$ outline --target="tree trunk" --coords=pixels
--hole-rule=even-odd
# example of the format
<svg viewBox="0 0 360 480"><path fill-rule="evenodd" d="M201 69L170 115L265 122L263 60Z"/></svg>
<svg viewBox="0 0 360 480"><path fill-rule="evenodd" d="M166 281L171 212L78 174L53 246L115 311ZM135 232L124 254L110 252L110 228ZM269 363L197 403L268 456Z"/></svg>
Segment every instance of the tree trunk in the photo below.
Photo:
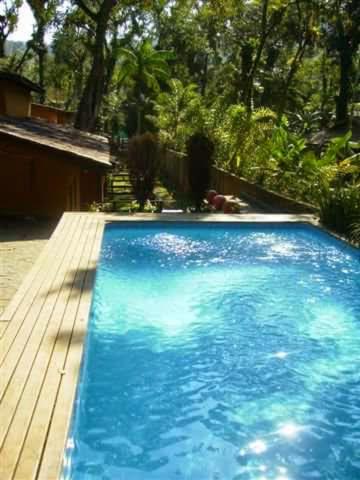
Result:
<svg viewBox="0 0 360 480"><path fill-rule="evenodd" d="M136 105L137 119L137 127L136 134L139 135L142 133L142 115L141 100L138 100Z"/></svg>
<svg viewBox="0 0 360 480"><path fill-rule="evenodd" d="M208 70L209 56L207 53L205 56L203 72L202 71L201 84L201 94L204 98L205 95L208 81Z"/></svg>
<svg viewBox="0 0 360 480"><path fill-rule="evenodd" d="M15 72L21 72L22 67L31 49L29 42L28 41L26 48L26 49L23 54L19 62L16 66L15 68Z"/></svg>
<svg viewBox="0 0 360 480"><path fill-rule="evenodd" d="M352 52L350 48L343 48L339 51L340 57L340 77L339 94L336 99L336 124L349 124L349 114L348 109L351 96L351 81L352 59Z"/></svg>
<svg viewBox="0 0 360 480"><path fill-rule="evenodd" d="M106 40L106 32L111 12L116 4L116 0L104 0L96 17L97 22L92 66L89 74L79 106L75 122L75 127L81 130L90 131L94 131L101 104L104 91L105 64L104 57L104 44Z"/></svg>
<svg viewBox="0 0 360 480"><path fill-rule="evenodd" d="M247 43L242 46L241 51L241 76L240 80L241 84L241 100L246 104L248 99L250 96L249 89L250 91L250 79L249 77L253 62L253 45Z"/></svg>
<svg viewBox="0 0 360 480"><path fill-rule="evenodd" d="M262 0L262 7L261 30L259 44L256 50L256 54L249 71L243 73L243 75L246 75L246 81L244 91L243 100L246 107L250 115L252 110L253 92L253 88L255 77L257 70L267 38L269 32L267 31L268 19L268 10L269 0Z"/></svg>
<svg viewBox="0 0 360 480"><path fill-rule="evenodd" d="M5 56L5 47L6 37L0 36L0 58L4 58Z"/></svg>
<svg viewBox="0 0 360 480"><path fill-rule="evenodd" d="M271 14L269 19L269 0L262 0L261 29L259 43L257 47L254 60L253 60L251 68L247 75L246 91L243 100L249 114L251 114L253 106L253 99L254 83L256 75L262 56L268 37L281 22L288 5L284 6Z"/></svg>
<svg viewBox="0 0 360 480"><path fill-rule="evenodd" d="M272 89L273 81L270 76L270 72L272 72L278 59L280 54L280 50L274 46L270 46L267 52L267 56L265 66L265 71L267 72L267 76L263 79L263 83L264 89L261 98L261 105L266 106L271 108L273 105L273 87Z"/></svg>
<svg viewBox="0 0 360 480"><path fill-rule="evenodd" d="M326 105L328 98L328 81L326 67L326 58L325 53L322 54L321 69L321 86L322 84L321 93L321 102L320 106L321 118L321 126L324 127L328 124L327 123L328 119L326 113Z"/></svg>
<svg viewBox="0 0 360 480"><path fill-rule="evenodd" d="M43 91L39 96L39 100L41 104L45 103L45 66L47 51L44 38L45 36L45 27L43 23L38 25L37 39L38 47L37 51L39 64L38 67L39 85Z"/></svg>
<svg viewBox="0 0 360 480"><path fill-rule="evenodd" d="M303 40L299 43L297 51L291 63L290 69L286 78L278 111L278 123L280 123L282 119L284 113L287 106L289 90L294 78L297 71L301 63L307 47L306 32L305 32Z"/></svg>

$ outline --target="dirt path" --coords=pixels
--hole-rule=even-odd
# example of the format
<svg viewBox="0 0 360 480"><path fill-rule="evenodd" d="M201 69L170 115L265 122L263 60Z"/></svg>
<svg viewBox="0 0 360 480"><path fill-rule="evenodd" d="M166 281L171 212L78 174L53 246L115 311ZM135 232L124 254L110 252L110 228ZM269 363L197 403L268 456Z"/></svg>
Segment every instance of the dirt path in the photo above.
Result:
<svg viewBox="0 0 360 480"><path fill-rule="evenodd" d="M56 225L56 222L34 220L32 219L9 219L0 217L0 315L20 285L26 274L32 266L51 235Z"/></svg>

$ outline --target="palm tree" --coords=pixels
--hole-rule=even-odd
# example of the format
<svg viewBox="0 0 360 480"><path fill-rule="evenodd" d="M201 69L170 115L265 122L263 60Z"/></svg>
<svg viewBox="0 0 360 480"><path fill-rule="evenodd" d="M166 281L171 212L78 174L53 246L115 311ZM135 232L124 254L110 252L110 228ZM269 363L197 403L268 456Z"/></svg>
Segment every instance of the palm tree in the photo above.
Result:
<svg viewBox="0 0 360 480"><path fill-rule="evenodd" d="M169 66L167 61L173 57L172 53L168 51L154 49L154 48L149 40L145 40L137 49L122 49L121 52L123 59L120 68L121 71L119 80L120 84L127 78L131 78L134 83L134 95L136 104L137 118L137 134L140 134L142 130L142 112L145 93L149 90L157 92L160 90L159 82L168 80L170 76Z"/></svg>
<svg viewBox="0 0 360 480"><path fill-rule="evenodd" d="M195 84L184 85L179 79L171 79L168 83L169 91L161 92L154 103L154 108L156 115L150 118L156 127L160 130L160 134L165 134L162 140L169 147L179 151L184 151L186 140L193 131L193 119L201 110L203 98L198 91L198 86Z"/></svg>

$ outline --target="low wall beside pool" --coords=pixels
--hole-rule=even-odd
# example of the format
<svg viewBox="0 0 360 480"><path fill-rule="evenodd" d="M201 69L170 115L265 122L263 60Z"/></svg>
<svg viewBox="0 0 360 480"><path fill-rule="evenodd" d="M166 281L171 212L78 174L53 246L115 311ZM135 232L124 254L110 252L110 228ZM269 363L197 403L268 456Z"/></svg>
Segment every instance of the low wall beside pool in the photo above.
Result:
<svg viewBox="0 0 360 480"><path fill-rule="evenodd" d="M212 167L212 182L211 187L220 193L226 195L242 196L266 210L275 213L316 213L317 210L315 206L302 202L293 199L266 189L241 177L237 176L217 167ZM166 150L161 153L160 160L161 170L174 187L183 193L189 192L187 156L184 154L170 150Z"/></svg>

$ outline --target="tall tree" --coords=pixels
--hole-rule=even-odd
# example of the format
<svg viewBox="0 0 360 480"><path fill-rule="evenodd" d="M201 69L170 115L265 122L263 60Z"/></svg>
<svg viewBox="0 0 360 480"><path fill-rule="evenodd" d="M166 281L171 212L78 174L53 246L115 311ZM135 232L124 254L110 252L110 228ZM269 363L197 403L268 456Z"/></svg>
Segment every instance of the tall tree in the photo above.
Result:
<svg viewBox="0 0 360 480"><path fill-rule="evenodd" d="M5 57L5 43L9 35L13 32L17 25L18 19L19 10L22 4L22 0L2 0L2 4L0 4L0 58Z"/></svg>
<svg viewBox="0 0 360 480"><path fill-rule="evenodd" d="M124 59L120 67L121 71L120 82L129 77L134 81L134 88L133 93L136 104L137 118L137 134L142 133L143 107L146 93L150 90L155 91L159 91L159 82L169 80L170 70L167 62L172 56L172 52L161 50L155 50L149 40L145 40L138 48L128 49L121 49Z"/></svg>
<svg viewBox="0 0 360 480"><path fill-rule="evenodd" d="M242 95L242 99L248 111L251 112L253 105L253 95L255 78L258 71L264 50L269 37L273 34L275 30L281 23L286 11L290 4L285 0L275 2L271 0L260 0L255 2L255 12L249 11L250 15L249 20L252 21L257 18L257 14L256 10L260 9L259 21L260 19L260 28L257 36L243 43L242 60L242 76L243 80ZM255 42L255 49L253 46Z"/></svg>
<svg viewBox="0 0 360 480"><path fill-rule="evenodd" d="M79 8L66 13L54 34L53 38L52 47L53 61L47 77L50 84L54 89L55 94L62 97L65 108L74 110L78 107L78 102L83 90L85 78L90 66L90 47L94 32L91 26L87 25L85 15Z"/></svg>
<svg viewBox="0 0 360 480"><path fill-rule="evenodd" d="M292 36L295 41L295 46L291 45L294 50L288 61L289 65L282 87L282 95L278 107L278 119L280 122L287 105L290 87L300 66L306 51L310 46L314 44L318 34L317 24L318 16L318 10L317 3L312 0L295 0L293 8L289 10L287 25L288 36L286 40L290 43Z"/></svg>
<svg viewBox="0 0 360 480"><path fill-rule="evenodd" d="M352 87L354 75L354 61L360 45L360 4L358 0L329 0L324 2L324 14L325 35L327 39L329 51L335 53L339 60L340 70L340 74L338 94L336 98L336 121L340 124L349 124L349 106L352 96Z"/></svg>
<svg viewBox="0 0 360 480"><path fill-rule="evenodd" d="M38 82L43 91L39 99L41 104L45 102L45 67L47 51L47 47L45 43L45 33L53 20L58 6L61 0L27 0L27 1L34 15L35 21L34 31L32 36L31 47L35 52L38 58Z"/></svg>
<svg viewBox="0 0 360 480"><path fill-rule="evenodd" d="M119 1L115 0L102 0L95 12L93 8L94 2L86 3L86 0L74 0L75 2L94 24L95 36L92 52L92 64L79 105L75 122L75 126L81 130L92 131L95 129L104 91L105 73L105 59L104 52L107 32L111 14Z"/></svg>

